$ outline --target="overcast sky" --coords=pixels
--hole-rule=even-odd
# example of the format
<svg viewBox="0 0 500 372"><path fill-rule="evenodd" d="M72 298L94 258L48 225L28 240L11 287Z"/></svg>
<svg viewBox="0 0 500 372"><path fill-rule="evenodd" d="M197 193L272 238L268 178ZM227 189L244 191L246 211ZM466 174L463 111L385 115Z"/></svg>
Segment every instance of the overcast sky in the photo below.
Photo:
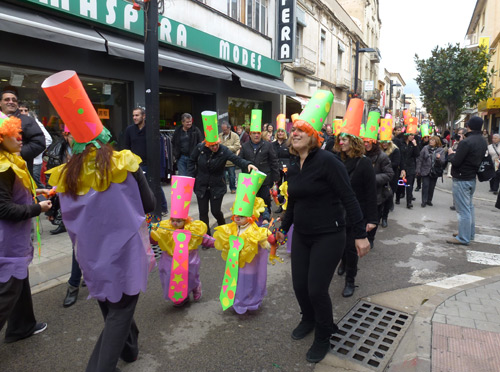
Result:
<svg viewBox="0 0 500 372"><path fill-rule="evenodd" d="M415 80L417 73L414 60L415 53L421 59L430 57L432 49L437 46L446 47L448 43L459 43L463 44L468 27L476 4L476 0L379 0L380 16L382 24L381 31L380 49L382 58L381 63L381 74L385 68L390 72L399 72L406 84L404 92L419 95L419 90Z"/></svg>

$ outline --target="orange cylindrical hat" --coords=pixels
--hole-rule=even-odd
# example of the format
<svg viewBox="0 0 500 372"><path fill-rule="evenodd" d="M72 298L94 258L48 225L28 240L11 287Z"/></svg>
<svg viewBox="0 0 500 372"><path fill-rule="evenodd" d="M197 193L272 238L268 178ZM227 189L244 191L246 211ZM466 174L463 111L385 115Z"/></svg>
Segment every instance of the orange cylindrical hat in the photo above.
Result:
<svg viewBox="0 0 500 372"><path fill-rule="evenodd" d="M418 119L415 117L410 117L408 120L408 122L406 130L406 134L417 134L418 132Z"/></svg>
<svg viewBox="0 0 500 372"><path fill-rule="evenodd" d="M382 141L391 141L392 139L392 134L393 130L392 123L392 119L381 119L380 127L379 132L379 140Z"/></svg>
<svg viewBox="0 0 500 372"><path fill-rule="evenodd" d="M334 135L337 136L340 132L341 126L343 122L343 119L334 119L333 123L334 125Z"/></svg>
<svg viewBox="0 0 500 372"><path fill-rule="evenodd" d="M403 115L404 119L410 118L411 116L411 114L409 110L403 110Z"/></svg>
<svg viewBox="0 0 500 372"><path fill-rule="evenodd" d="M276 119L276 129L279 130L281 129L282 130L286 131L286 115L284 114L279 114Z"/></svg>
<svg viewBox="0 0 500 372"><path fill-rule="evenodd" d="M297 113L293 114L292 113L291 118L293 124L299 117L299 114Z"/></svg>
<svg viewBox="0 0 500 372"><path fill-rule="evenodd" d="M97 137L103 131L103 126L78 76L75 71L65 70L50 76L43 82L42 87L64 123L69 129L75 141L79 143L86 143L91 141Z"/></svg>
<svg viewBox="0 0 500 372"><path fill-rule="evenodd" d="M350 101L340 129L340 133L348 134L359 137L361 124L362 120L364 105L364 101L358 98L354 98L350 100Z"/></svg>

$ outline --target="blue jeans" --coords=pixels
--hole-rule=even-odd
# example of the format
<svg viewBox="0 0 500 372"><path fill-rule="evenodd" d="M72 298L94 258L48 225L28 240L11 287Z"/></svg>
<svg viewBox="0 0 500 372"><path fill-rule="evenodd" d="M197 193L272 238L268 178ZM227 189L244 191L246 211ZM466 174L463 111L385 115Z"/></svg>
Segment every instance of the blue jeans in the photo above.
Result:
<svg viewBox="0 0 500 372"><path fill-rule="evenodd" d="M189 157L185 155L181 155L179 159L177 160L177 164L178 174L181 176L187 176L187 172L188 166Z"/></svg>
<svg viewBox="0 0 500 372"><path fill-rule="evenodd" d="M235 170L235 166L231 166L229 167L225 167L225 176L227 180L228 178L229 183L229 187L231 191L235 191L236 189L236 183Z"/></svg>
<svg viewBox="0 0 500 372"><path fill-rule="evenodd" d="M469 244L471 240L474 240L475 234L475 217L473 201L473 196L476 186L476 179L468 180L459 180L453 177L453 188L452 188L455 207L458 215L458 234L457 239L465 244Z"/></svg>

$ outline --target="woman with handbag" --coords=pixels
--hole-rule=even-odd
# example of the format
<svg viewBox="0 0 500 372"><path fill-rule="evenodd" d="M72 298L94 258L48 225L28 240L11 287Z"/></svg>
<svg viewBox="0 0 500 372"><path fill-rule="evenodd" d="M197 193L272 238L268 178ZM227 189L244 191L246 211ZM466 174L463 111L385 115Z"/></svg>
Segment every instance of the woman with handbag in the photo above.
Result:
<svg viewBox="0 0 500 372"><path fill-rule="evenodd" d="M488 147L488 151L491 157L494 164L495 172L495 176L490 181L490 192L494 192L492 193L497 196L498 192L500 183L500 170L499 166L500 158L500 134L497 133L492 135L492 143Z"/></svg>
<svg viewBox="0 0 500 372"><path fill-rule="evenodd" d="M432 136L429 141L429 145L424 146L417 160L416 173L422 177L422 196L421 207L432 206L432 202L434 191L438 178L443 176L443 171L445 163L445 153L440 140L438 136Z"/></svg>

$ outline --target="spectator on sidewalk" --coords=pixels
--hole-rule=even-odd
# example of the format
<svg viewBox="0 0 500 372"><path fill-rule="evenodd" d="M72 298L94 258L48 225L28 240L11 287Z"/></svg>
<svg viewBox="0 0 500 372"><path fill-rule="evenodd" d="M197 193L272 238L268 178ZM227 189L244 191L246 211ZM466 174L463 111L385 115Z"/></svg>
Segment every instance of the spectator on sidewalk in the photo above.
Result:
<svg viewBox="0 0 500 372"><path fill-rule="evenodd" d="M198 144L202 142L203 138L199 129L193 126L193 119L190 113L184 113L181 117L181 121L182 125L176 128L172 137L173 155L176 161L177 165L178 174L182 176L188 175L188 163L191 154Z"/></svg>
<svg viewBox="0 0 500 372"><path fill-rule="evenodd" d="M438 136L434 136L429 139L429 144L423 147L417 160L416 174L422 176L422 192L421 207L423 208L427 206L433 206L432 201L436 184L439 177L443 177L443 170L445 162L445 153L440 140Z"/></svg>
<svg viewBox="0 0 500 372"><path fill-rule="evenodd" d="M246 132L244 127L240 124L238 124L236 130L236 132L239 136L241 145L244 143L249 141L250 139L249 134Z"/></svg>
<svg viewBox="0 0 500 372"><path fill-rule="evenodd" d="M500 158L500 134L497 133L492 135L492 143L488 146L488 150L494 164L496 173L495 172L495 177L490 180L490 192L494 192L492 193L497 196L498 192L500 183L500 170L499 166Z"/></svg>
<svg viewBox="0 0 500 372"><path fill-rule="evenodd" d="M222 133L219 134L220 143L228 148L233 154L237 155L241 147L239 136L235 132L231 131L231 127L227 121L222 121L221 127ZM225 168L225 178L229 184L229 187L231 194L235 194L236 190L236 184L235 165L231 161L227 161Z"/></svg>
<svg viewBox="0 0 500 372"><path fill-rule="evenodd" d="M449 149L449 153L454 155L451 160L452 166L451 172L453 179L453 198L458 217L458 233L452 238L447 239L446 242L451 244L468 245L475 236L475 216L473 200L476 184L476 174L487 150L487 142L481 135L481 129L483 125L483 120L479 117L473 117L466 123L466 130L465 139L460 142L456 150Z"/></svg>

